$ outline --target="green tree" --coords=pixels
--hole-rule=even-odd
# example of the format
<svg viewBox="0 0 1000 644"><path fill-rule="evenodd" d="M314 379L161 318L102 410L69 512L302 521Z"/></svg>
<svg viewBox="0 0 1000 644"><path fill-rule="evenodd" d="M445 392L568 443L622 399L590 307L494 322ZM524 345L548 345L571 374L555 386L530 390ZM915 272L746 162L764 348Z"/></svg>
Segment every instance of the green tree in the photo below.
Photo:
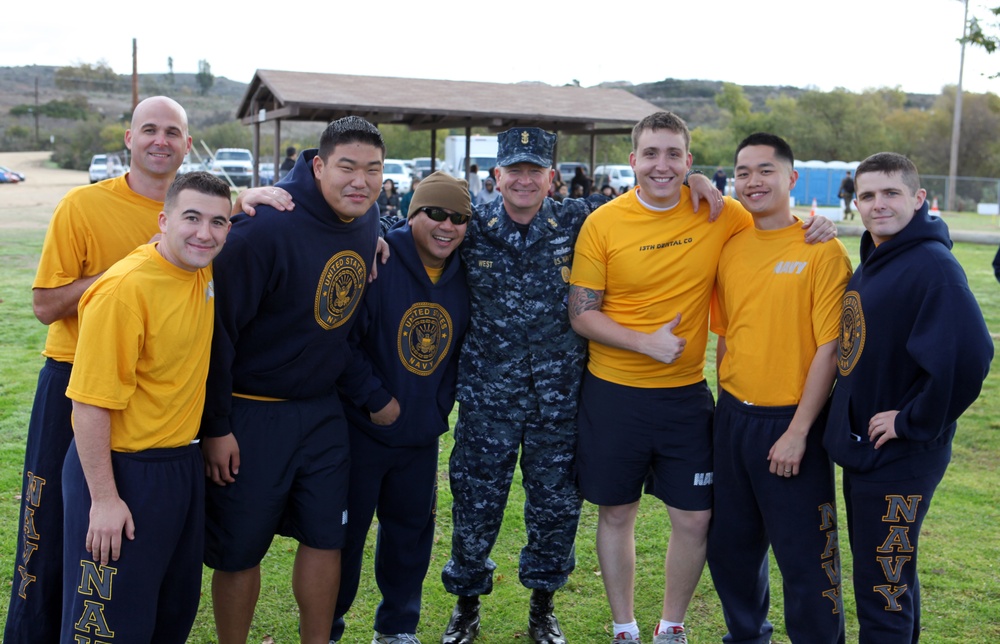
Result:
<svg viewBox="0 0 1000 644"><path fill-rule="evenodd" d="M200 141L204 141L209 148L213 152L219 148L227 147L251 149L252 143L252 134L249 128L236 121L227 121L229 122L214 125L204 128L200 128L196 131L192 131L193 140L198 149L199 154L205 154Z"/></svg>
<svg viewBox="0 0 1000 644"><path fill-rule="evenodd" d="M67 66L58 68L55 73L55 84L59 89L74 91L104 91L109 92L122 91L126 88L125 84L120 82L118 76L105 60L101 60L94 64L80 62L74 66Z"/></svg>
<svg viewBox="0 0 1000 644"><path fill-rule="evenodd" d="M203 59L198 61L198 71L196 75L196 81L199 88L199 94L205 96L214 84L214 77L211 71L211 67L207 60Z"/></svg>
<svg viewBox="0 0 1000 644"><path fill-rule="evenodd" d="M168 57L167 63L168 67L167 82L169 86L173 87L175 83L174 66L174 62L172 57Z"/></svg>

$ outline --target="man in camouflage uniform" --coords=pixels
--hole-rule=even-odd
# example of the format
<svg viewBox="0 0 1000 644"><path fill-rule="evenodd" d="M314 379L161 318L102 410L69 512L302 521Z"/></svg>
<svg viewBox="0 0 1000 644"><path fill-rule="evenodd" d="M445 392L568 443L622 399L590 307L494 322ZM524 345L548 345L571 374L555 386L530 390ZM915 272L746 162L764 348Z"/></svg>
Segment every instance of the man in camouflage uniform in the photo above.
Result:
<svg viewBox="0 0 1000 644"><path fill-rule="evenodd" d="M558 623L552 613L552 593L565 584L575 564L573 546L582 502L574 480L577 396L586 356L586 342L569 328L566 298L573 248L582 220L603 201L568 200L560 204L546 197L552 178L552 150L556 136L536 128L519 128L500 133L497 178L503 200L476 207L462 251L470 288L472 320L460 357L458 399L461 405L450 464L450 482L454 497L452 554L441 575L447 591L460 597L442 642L449 644L473 642L479 630L479 595L491 593L494 562L488 557L498 534L520 448L523 479L527 544L521 551L519 578L531 590L530 632L535 641L563 642Z"/></svg>
<svg viewBox="0 0 1000 644"><path fill-rule="evenodd" d="M526 546L521 551L519 575L522 584L532 589L528 633L534 641L555 644L566 642L553 611L553 593L565 584L575 564L573 547L582 501L574 479L578 393L586 358L586 342L571 330L566 302L574 243L585 217L608 199L600 195L558 203L546 197L553 177L552 154L556 136L537 128L516 128L499 134L497 185L503 199L475 208L461 252L470 286L471 322L460 356L458 398L461 404L450 463L450 485L454 497L452 554L441 575L447 591L459 597L441 644L470 644L479 633L479 595L491 593L494 563L489 557L499 531L519 450L525 495ZM715 190L703 176L700 194L715 196Z"/></svg>

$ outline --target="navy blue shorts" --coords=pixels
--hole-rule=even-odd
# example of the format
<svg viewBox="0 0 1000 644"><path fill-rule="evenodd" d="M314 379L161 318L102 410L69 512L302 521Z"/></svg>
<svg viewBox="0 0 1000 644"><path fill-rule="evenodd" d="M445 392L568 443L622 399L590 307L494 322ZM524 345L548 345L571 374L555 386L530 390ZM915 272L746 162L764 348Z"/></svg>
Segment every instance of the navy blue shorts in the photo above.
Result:
<svg viewBox="0 0 1000 644"><path fill-rule="evenodd" d="M135 527L134 541L123 537L120 558L102 567L84 547L89 524L90 496L74 441L67 452L63 473L63 487L65 527L62 629L61 642L186 642L200 601L204 531L204 465L197 445L171 449L153 449L132 453L111 452L112 466L119 495L129 508Z"/></svg>
<svg viewBox="0 0 1000 644"><path fill-rule="evenodd" d="M579 437L577 456L578 481L584 498L591 503L606 506L627 505L639 500L648 474L653 482L649 491L673 508L690 511L708 510L712 507L713 480L712 424L714 405L712 395L704 381L684 387L647 389L624 386L600 379L587 371L584 375L578 419Z"/></svg>
<svg viewBox="0 0 1000 644"><path fill-rule="evenodd" d="M275 534L292 537L304 545L318 549L338 549L343 548L347 521L347 493L349 477L349 441L346 422L339 397L335 394L327 397L277 402L259 401L234 397L230 423L240 448L240 467L235 483L219 486L207 483L205 564L214 569L233 572L254 568L263 559Z"/></svg>

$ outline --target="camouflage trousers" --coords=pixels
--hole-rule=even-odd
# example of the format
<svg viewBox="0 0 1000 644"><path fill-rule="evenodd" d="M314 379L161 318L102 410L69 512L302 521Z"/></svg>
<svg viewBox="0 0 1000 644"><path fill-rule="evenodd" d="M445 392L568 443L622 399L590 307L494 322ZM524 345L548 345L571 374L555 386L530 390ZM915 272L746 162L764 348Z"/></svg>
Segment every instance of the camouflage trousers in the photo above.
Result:
<svg viewBox="0 0 1000 644"><path fill-rule="evenodd" d="M494 414L461 406L455 432L455 445L450 458L450 484L453 497L453 528L451 556L442 573L443 586L450 593L461 596L490 594L496 565L489 556L498 536L519 451L525 499L524 507L527 543L520 553L519 576L521 583L528 588L553 591L563 586L575 565L574 544L582 502L575 480L574 468L577 430L575 420L544 421L533 413L524 421L499 420Z"/></svg>

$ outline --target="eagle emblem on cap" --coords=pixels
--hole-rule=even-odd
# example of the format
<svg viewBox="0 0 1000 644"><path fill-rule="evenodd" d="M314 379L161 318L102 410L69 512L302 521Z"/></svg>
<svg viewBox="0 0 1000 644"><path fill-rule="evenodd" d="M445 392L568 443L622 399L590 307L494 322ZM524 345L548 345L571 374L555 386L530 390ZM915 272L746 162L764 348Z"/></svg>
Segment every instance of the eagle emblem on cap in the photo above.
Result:
<svg viewBox="0 0 1000 644"><path fill-rule="evenodd" d="M526 145L529 143L530 137L529 133L526 131L522 131L521 136L521 143L522 145Z"/></svg>

